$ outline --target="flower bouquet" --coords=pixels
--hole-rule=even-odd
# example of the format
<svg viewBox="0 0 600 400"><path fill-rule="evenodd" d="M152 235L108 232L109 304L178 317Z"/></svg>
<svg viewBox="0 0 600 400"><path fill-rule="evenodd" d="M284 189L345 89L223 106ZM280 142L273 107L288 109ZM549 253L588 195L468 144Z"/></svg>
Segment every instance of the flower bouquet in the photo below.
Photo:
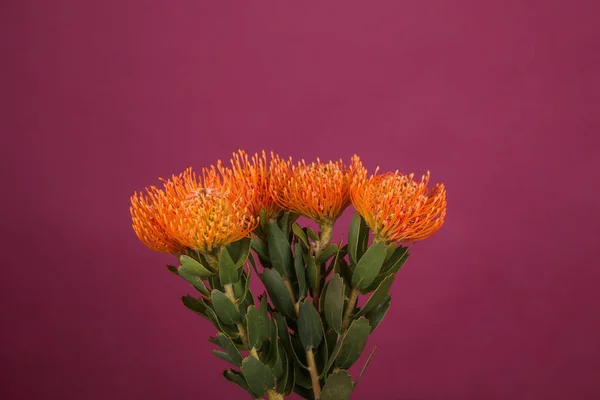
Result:
<svg viewBox="0 0 600 400"><path fill-rule="evenodd" d="M196 293L181 298L187 308L211 322L217 332L210 340L217 348L213 354L233 366L222 373L226 379L240 386L253 398L283 399L294 392L306 399L347 400L360 379L353 380L347 371L361 356L369 336L380 324L391 304L390 289L396 275L409 256L409 244L429 237L442 226L446 212L446 192L442 183L428 191L429 172L419 181L398 172L368 175L358 156L353 157L349 165L338 162L293 163L273 154L268 158L265 152L251 157L239 150L225 166L220 161L197 174L190 169L163 181L163 188L153 186L131 196L131 212L134 231L142 242L151 249L176 255L179 265L166 267L192 285ZM335 222L351 203L357 212L352 218L346 240L331 242ZM250 288L250 279L259 279L265 291L255 297ZM299 217L312 220L311 226L300 226ZM367 296L361 308L357 301L360 295Z"/></svg>

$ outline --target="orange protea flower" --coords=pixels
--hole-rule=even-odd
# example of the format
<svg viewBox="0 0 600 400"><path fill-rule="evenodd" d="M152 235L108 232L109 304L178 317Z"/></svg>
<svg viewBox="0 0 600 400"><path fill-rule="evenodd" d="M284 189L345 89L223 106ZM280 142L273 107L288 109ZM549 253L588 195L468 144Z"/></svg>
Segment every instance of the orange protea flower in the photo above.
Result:
<svg viewBox="0 0 600 400"><path fill-rule="evenodd" d="M386 242L413 242L427 238L437 231L443 224L446 213L446 192L443 184L437 184L430 193L427 188L430 175L429 170L420 182L414 180L414 174L404 175L397 172L378 175L373 175L368 179L366 171L356 155L353 159L353 181L351 191L351 199L356 210L365 220L377 239Z"/></svg>
<svg viewBox="0 0 600 400"><path fill-rule="evenodd" d="M250 159L246 152L242 150L238 150L230 161L232 166L231 169L222 169L222 173L226 178L230 185L235 185L242 182L245 189L250 193L254 193L253 199L250 205L250 211L253 216L258 217L262 209L267 220L278 217L282 213L282 209L275 201L271 188L271 183L269 167L267 161L266 153L262 151L261 155L256 153Z"/></svg>
<svg viewBox="0 0 600 400"><path fill-rule="evenodd" d="M283 208L312 219L323 225L331 225L341 214L350 203L350 174L346 167L341 160L334 162L322 163L318 158L316 162L308 164L303 160L294 166L291 161L284 161L276 157L273 161L273 194L276 201Z"/></svg>
<svg viewBox="0 0 600 400"><path fill-rule="evenodd" d="M132 218L132 225L135 232L144 245L153 250L167 253L176 254L181 252L184 247L174 238L168 234L162 222L162 217L159 211L163 208L157 203L161 201L160 190L153 186L145 190L148 193L145 195L141 192L135 192L131 197L131 204L130 211Z"/></svg>
<svg viewBox="0 0 600 400"><path fill-rule="evenodd" d="M200 177L189 168L178 176L174 176L165 182L165 189L161 193L164 198L160 203L162 207L161 214L166 231L180 243L185 246L206 253L214 252L223 246L246 237L256 227L258 220L250 213L250 206L253 200L253 191L246 190L241 183L226 180L217 172L217 168L229 174L221 165L219 160L218 167L204 168Z"/></svg>

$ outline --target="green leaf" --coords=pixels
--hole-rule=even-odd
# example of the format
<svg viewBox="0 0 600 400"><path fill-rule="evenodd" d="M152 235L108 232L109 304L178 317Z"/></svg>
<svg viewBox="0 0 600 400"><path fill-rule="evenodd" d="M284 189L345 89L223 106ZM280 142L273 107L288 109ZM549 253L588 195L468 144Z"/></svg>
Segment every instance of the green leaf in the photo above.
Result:
<svg viewBox="0 0 600 400"><path fill-rule="evenodd" d="M250 250L251 238L244 238L226 246L223 250L227 249L228 253L235 264L236 268L239 268L243 266L248 256Z"/></svg>
<svg viewBox="0 0 600 400"><path fill-rule="evenodd" d="M190 274L186 269L180 268L179 276L180 276L185 280L191 284L201 293L208 297L210 296L210 293L206 287L201 277Z"/></svg>
<svg viewBox="0 0 600 400"><path fill-rule="evenodd" d="M383 320L389 309L391 304L391 295L388 294L380 305L376 308L370 312L365 315L369 320L371 327L371 331L372 333L375 329L381 322Z"/></svg>
<svg viewBox="0 0 600 400"><path fill-rule="evenodd" d="M214 355L223 360L230 363L230 364L237 365L231 358L227 353L218 350L214 350L213 348L212 352Z"/></svg>
<svg viewBox="0 0 600 400"><path fill-rule="evenodd" d="M277 380L276 385L276 391L281 393L287 384L287 381L289 377L289 361L285 351L282 351L280 359L280 363L278 363L278 370L274 371L276 380ZM293 369L292 372L293 375Z"/></svg>
<svg viewBox="0 0 600 400"><path fill-rule="evenodd" d="M269 368L253 356L249 356L244 359L241 366L241 370L249 387L256 397L260 397L266 394L266 392L275 387L275 380Z"/></svg>
<svg viewBox="0 0 600 400"><path fill-rule="evenodd" d="M243 358L241 354L231 339L226 335L222 333L217 333L217 340L220 347L223 348L231 360L233 364L238 366L241 365Z"/></svg>
<svg viewBox="0 0 600 400"><path fill-rule="evenodd" d="M251 390L243 376L237 371L233 370L224 370L223 375L227 380L236 384L245 390L252 396L254 397L254 395Z"/></svg>
<svg viewBox="0 0 600 400"><path fill-rule="evenodd" d="M295 317L295 309L293 301L289 292L280 274L274 269L266 269L262 275L261 278L272 302L275 308L290 317Z"/></svg>
<svg viewBox="0 0 600 400"><path fill-rule="evenodd" d="M218 317L226 324L234 325L242 322L242 318L238 308L224 293L216 289L211 292L211 296L214 310Z"/></svg>
<svg viewBox="0 0 600 400"><path fill-rule="evenodd" d="M350 399L354 386L352 379L347 371L341 370L330 375L326 381L321 394L320 400L346 400Z"/></svg>
<svg viewBox="0 0 600 400"><path fill-rule="evenodd" d="M370 297L363 307L356 316L359 316L365 314L371 311L380 305L386 298L395 278L395 275L390 275L382 281L375 291Z"/></svg>
<svg viewBox="0 0 600 400"><path fill-rule="evenodd" d="M371 360L375 353L377 349L377 346L375 346L369 356L363 367L357 380L354 386L355 387L356 387L362 378L362 377L371 361Z"/></svg>
<svg viewBox="0 0 600 400"><path fill-rule="evenodd" d="M273 366L277 364L278 360L280 357L280 348L282 345L279 340L278 333L277 323L275 319L269 319L269 334L268 351L265 360L266 364L273 369ZM278 379L278 376L275 377Z"/></svg>
<svg viewBox="0 0 600 400"><path fill-rule="evenodd" d="M306 282L306 273L304 263L304 258L302 250L302 246L296 242L294 250L294 267L296 276L298 283L298 301L302 300L306 295L307 291Z"/></svg>
<svg viewBox="0 0 600 400"><path fill-rule="evenodd" d="M306 300L299 305L298 325L299 337L305 349L310 349L317 348L321 342L323 337L323 326L318 312L315 308L311 301Z"/></svg>
<svg viewBox="0 0 600 400"><path fill-rule="evenodd" d="M312 228L308 227L305 228L308 237L310 240L315 241L315 242L319 240L319 236L318 235Z"/></svg>
<svg viewBox="0 0 600 400"><path fill-rule="evenodd" d="M403 265L406 261L409 255L408 250L410 249L407 247L397 247L391 255L389 259L384 262L381 270L381 274L386 275L395 274Z"/></svg>
<svg viewBox="0 0 600 400"><path fill-rule="evenodd" d="M202 302L191 296L183 296L181 299L183 304L189 309L194 312L206 318L207 318L206 308L208 308Z"/></svg>
<svg viewBox="0 0 600 400"><path fill-rule="evenodd" d="M219 279L223 285L236 283L239 278L238 270L235 263L230 254L227 248L228 247L224 247L221 252L219 259Z"/></svg>
<svg viewBox="0 0 600 400"><path fill-rule="evenodd" d="M292 256L289 242L285 233L281 230L276 221L269 221L267 229L267 239L270 258L272 264L282 277L287 277L292 266Z"/></svg>
<svg viewBox="0 0 600 400"><path fill-rule="evenodd" d="M374 242L368 249L358 262L353 272L352 279L352 286L356 288L363 289L367 288L377 276L382 266L385 257L386 247L383 242Z"/></svg>
<svg viewBox="0 0 600 400"><path fill-rule="evenodd" d="M178 275L178 268L176 266L168 265L166 266L169 271L174 274Z"/></svg>
<svg viewBox="0 0 600 400"><path fill-rule="evenodd" d="M270 260L269 253L269 249L266 242L258 236L253 236L251 240L251 247L255 252L258 256L260 261L266 269L272 267Z"/></svg>
<svg viewBox="0 0 600 400"><path fill-rule="evenodd" d="M293 361L286 354L287 364L288 364L287 379L285 385L281 388L277 385L277 391L285 397L289 396L292 392L294 388L295 384L295 367ZM280 352L285 353L284 349L282 347Z"/></svg>
<svg viewBox="0 0 600 400"><path fill-rule="evenodd" d="M249 288L251 275L251 268L248 268L247 276L243 276L242 279L244 285L244 289L242 294L239 298L239 304L243 304L244 303L249 292Z"/></svg>
<svg viewBox="0 0 600 400"><path fill-rule="evenodd" d="M310 247L306 234L302 229L297 223L292 224L292 229L294 234L300 241L304 246L307 249L311 248Z"/></svg>
<svg viewBox="0 0 600 400"><path fill-rule="evenodd" d="M308 368L305 363L301 361L293 346L291 341L289 329L285 319L281 314L275 312L274 316L276 320L280 340L281 340L287 354L290 355L290 354L294 356L294 361L300 366L306 369Z"/></svg>
<svg viewBox="0 0 600 400"><path fill-rule="evenodd" d="M239 333L235 325L226 324L218 318L216 314L213 309L206 305L206 311L208 319L211 321L217 330L217 331L222 332L231 338L234 339L239 337Z"/></svg>
<svg viewBox="0 0 600 400"><path fill-rule="evenodd" d="M197 261L191 257L187 255L181 255L179 258L181 265L178 270L180 274L182 269L186 271L190 275L201 277L207 277L215 275L210 271Z"/></svg>
<svg viewBox="0 0 600 400"><path fill-rule="evenodd" d="M371 327L368 321L365 317L360 317L352 322L347 332L344 336L339 353L335 361L336 367L343 369L348 369L356 362L362 353L367 342Z"/></svg>
<svg viewBox="0 0 600 400"><path fill-rule="evenodd" d="M316 262L313 256L308 253L304 253L304 260L306 265L306 269L307 281L310 288L314 290L317 285L318 275L318 271Z"/></svg>
<svg viewBox="0 0 600 400"><path fill-rule="evenodd" d="M322 250L319 254L316 259L316 263L319 264L323 263L330 259L333 256L338 253L339 249L338 245L334 244L330 244Z"/></svg>
<svg viewBox="0 0 600 400"><path fill-rule="evenodd" d="M324 298L324 305L323 309L325 318L329 326L337 333L341 333L342 319L344 304L344 284L342 279L339 275L334 274L327 284L327 289Z"/></svg>
<svg viewBox="0 0 600 400"><path fill-rule="evenodd" d="M348 235L348 252L350 259L352 265L356 265L362 256L365 250L365 237L368 238L368 229L364 220L357 212L352 218Z"/></svg>
<svg viewBox="0 0 600 400"><path fill-rule="evenodd" d="M269 333L269 321L266 316L256 309L255 306L249 306L246 316L248 340L249 345L255 349L260 350L264 341L268 339Z"/></svg>

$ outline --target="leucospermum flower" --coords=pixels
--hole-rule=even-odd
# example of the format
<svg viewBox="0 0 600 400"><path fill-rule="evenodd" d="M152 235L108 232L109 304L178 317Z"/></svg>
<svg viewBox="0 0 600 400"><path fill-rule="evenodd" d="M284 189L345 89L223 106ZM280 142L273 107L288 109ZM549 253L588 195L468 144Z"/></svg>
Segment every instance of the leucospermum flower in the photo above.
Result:
<svg viewBox="0 0 600 400"><path fill-rule="evenodd" d="M164 197L160 195L160 190L153 186L146 189L146 194L139 192L135 192L131 197L131 202L130 211L132 218L132 225L135 232L142 243L152 250L173 254L178 254L185 248L173 237L166 231L161 213L163 206L157 203L164 200Z"/></svg>
<svg viewBox="0 0 600 400"><path fill-rule="evenodd" d="M397 172L379 175L375 174L368 178L366 171L356 155L353 159L353 179L351 191L351 197L354 207L374 233L376 239L386 242L412 242L424 239L432 235L443 225L446 214L446 192L443 184L437 184L431 192L427 188L430 176L429 172L419 181L414 180L414 174L404 175Z"/></svg>
<svg viewBox="0 0 600 400"><path fill-rule="evenodd" d="M224 179L214 167L202 169L202 175L198 176L191 168L176 176L166 182L163 194L165 200L159 203L163 206L162 215L166 231L184 246L206 253L214 252L223 246L248 236L258 223L258 219L251 214L250 207L254 197L254 192L246 189L242 183ZM219 164L218 169L224 170Z"/></svg>
<svg viewBox="0 0 600 400"><path fill-rule="evenodd" d="M308 164L303 160L296 165L292 164L291 159L287 162L277 158L273 160L273 191L276 202L283 208L312 219L323 225L331 225L341 214L350 203L350 173L342 161L324 163L319 160Z"/></svg>
<svg viewBox="0 0 600 400"><path fill-rule="evenodd" d="M270 167L267 162L267 157L264 151L260 154L254 154L251 158L244 150L240 150L233 154L231 161L231 169L223 169L222 173L227 181L232 185L236 185L241 183L244 189L254 193L254 197L250 205L250 212L255 218L260 215L261 210L264 210L264 216L267 220L278 217L283 211L281 207L276 203L273 196Z"/></svg>

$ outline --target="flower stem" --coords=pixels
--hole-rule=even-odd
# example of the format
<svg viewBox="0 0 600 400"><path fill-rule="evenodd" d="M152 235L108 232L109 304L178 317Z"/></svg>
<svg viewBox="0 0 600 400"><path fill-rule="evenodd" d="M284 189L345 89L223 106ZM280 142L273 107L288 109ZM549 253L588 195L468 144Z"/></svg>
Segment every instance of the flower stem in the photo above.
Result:
<svg viewBox="0 0 600 400"><path fill-rule="evenodd" d="M259 360L258 354L255 349L250 347L248 343L247 332L246 326L242 323L237 323L238 332L243 343L248 349L251 352L249 353ZM236 300L232 284L225 284L224 287L226 296L231 300L234 305L238 301Z"/></svg>
<svg viewBox="0 0 600 400"><path fill-rule="evenodd" d="M358 297L360 293L358 289L357 288L353 288L350 295L343 319L342 328L342 332L346 331L349 325L350 319L355 307Z"/></svg>
<svg viewBox="0 0 600 400"><path fill-rule="evenodd" d="M282 395L278 393L274 390L270 390L268 393L268 399L271 400L282 400L284 399L283 395Z"/></svg>
<svg viewBox="0 0 600 400"><path fill-rule="evenodd" d="M320 226L320 236L319 240L316 244L315 249L315 258L317 258L323 249L328 246L332 236L333 229L333 225L330 223L321 223ZM318 311L319 308L319 302L321 291L321 280L322 270L321 265L317 265L317 275L316 286L314 290L313 297L313 304Z"/></svg>
<svg viewBox="0 0 600 400"><path fill-rule="evenodd" d="M312 388L315 400L319 400L321 392L319 377L315 360L313 351L310 349L306 351L306 353L308 366L312 384Z"/></svg>

